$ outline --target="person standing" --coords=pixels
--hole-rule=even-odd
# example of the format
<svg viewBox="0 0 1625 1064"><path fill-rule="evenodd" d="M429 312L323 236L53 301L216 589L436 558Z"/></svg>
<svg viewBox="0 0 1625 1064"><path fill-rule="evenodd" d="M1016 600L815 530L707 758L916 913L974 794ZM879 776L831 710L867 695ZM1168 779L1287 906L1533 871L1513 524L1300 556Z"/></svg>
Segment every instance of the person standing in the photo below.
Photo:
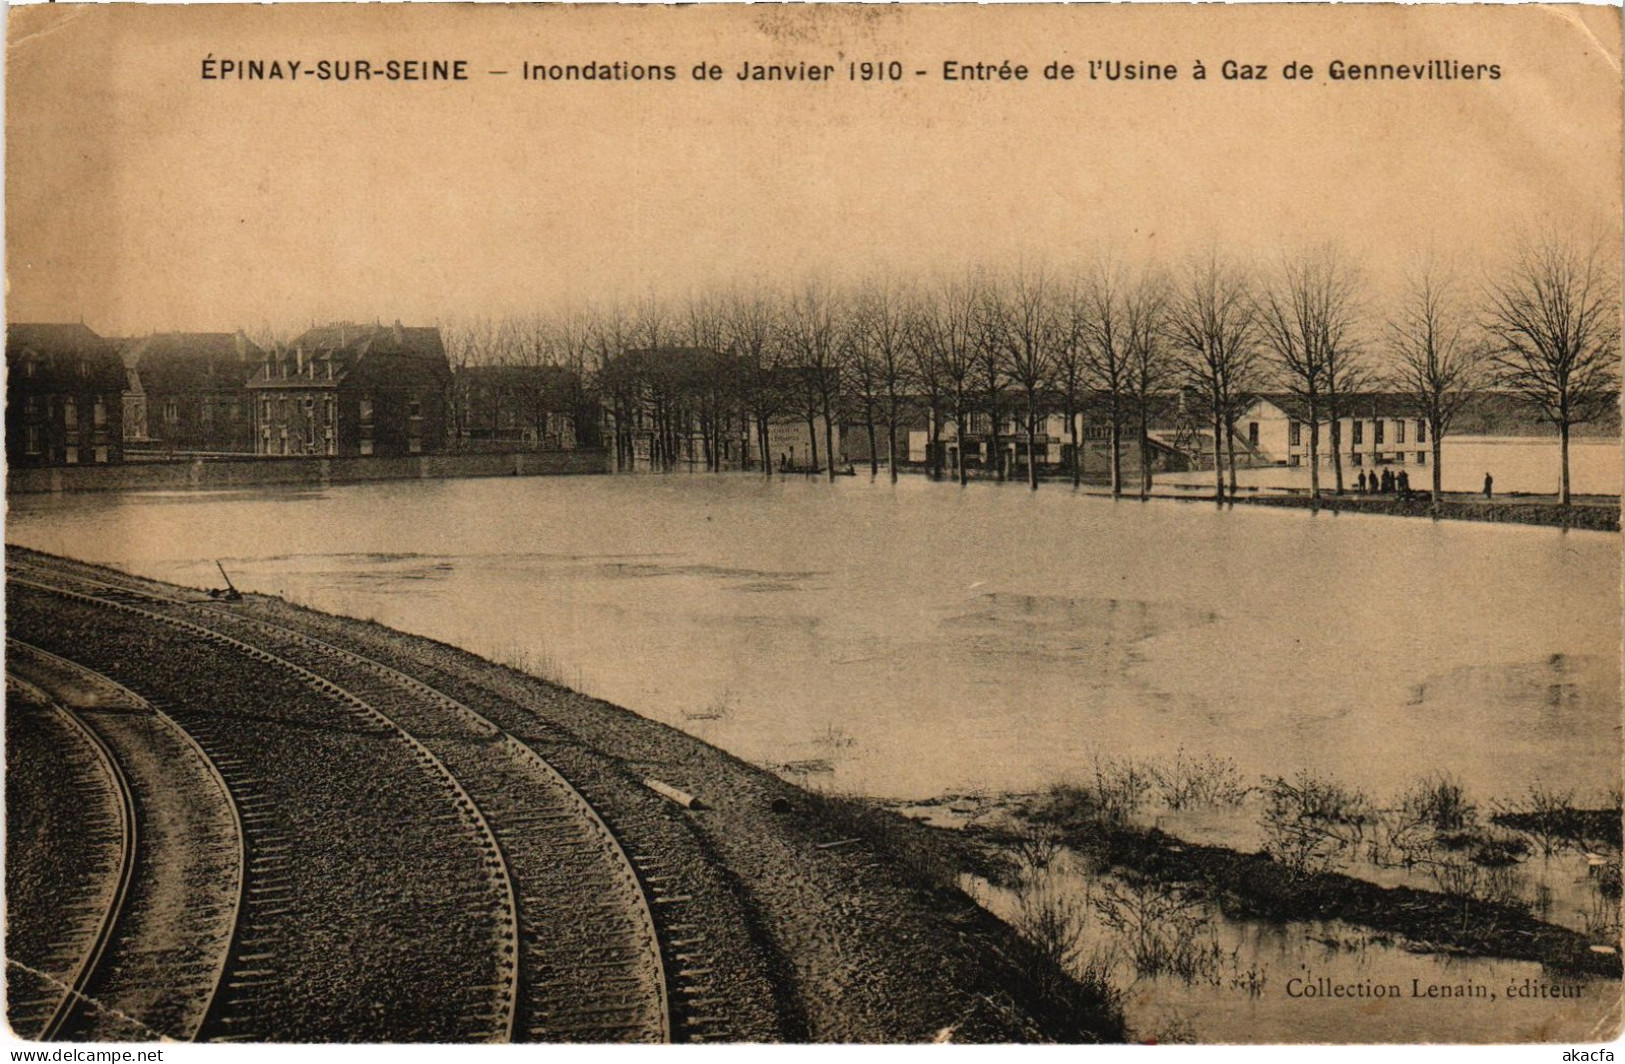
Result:
<svg viewBox="0 0 1625 1064"><path fill-rule="evenodd" d="M1359 493L1364 494L1368 492L1366 472L1363 469L1358 476L1358 489Z"/></svg>
<svg viewBox="0 0 1625 1064"><path fill-rule="evenodd" d="M1485 499L1491 499L1493 495L1493 477L1489 472L1485 472L1483 491Z"/></svg>

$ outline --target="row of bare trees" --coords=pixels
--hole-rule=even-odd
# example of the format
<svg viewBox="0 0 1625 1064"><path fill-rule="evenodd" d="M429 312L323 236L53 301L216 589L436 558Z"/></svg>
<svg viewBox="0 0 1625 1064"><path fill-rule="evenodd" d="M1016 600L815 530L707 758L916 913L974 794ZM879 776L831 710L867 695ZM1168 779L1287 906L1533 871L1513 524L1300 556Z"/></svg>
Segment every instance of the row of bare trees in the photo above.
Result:
<svg viewBox="0 0 1625 1064"><path fill-rule="evenodd" d="M1515 395L1556 426L1562 446L1560 501L1569 502L1568 442L1571 426L1599 417L1618 399L1619 278L1601 247L1548 237L1523 243L1508 264L1479 281L1427 263L1411 270L1400 292L1376 301L1359 266L1334 246L1313 247L1259 268L1208 252L1173 269L1106 258L1087 268L1064 271L1033 265L907 283L885 278L844 289L819 282L701 294L677 302L650 298L557 315L457 324L447 331L454 362L566 366L588 381L613 417L616 454L627 465L640 432L652 463L670 469L698 443L708 469L741 462L746 438L767 459L769 424L794 417L807 426L811 465L835 475L835 425L866 433L872 476L922 408L928 415L931 473L967 480L967 436L973 417L985 430L987 469L1002 481L1020 465L1034 490L1045 458L1034 451L1049 416L1060 415L1068 440L1064 470L1080 483L1081 421L1105 436L1112 493L1125 493L1124 447L1137 448L1138 494L1150 493L1154 427L1167 424L1177 406L1210 437L1215 499L1236 491L1237 421L1257 395L1285 395L1307 433L1311 497L1321 496L1322 430L1328 431L1334 492L1345 491L1340 419L1352 417L1354 396L1374 390L1400 394L1431 434L1434 498L1441 491L1441 442L1471 395L1491 388ZM1005 425L1013 427L1018 460L1009 463ZM953 447L939 437L951 425Z"/></svg>

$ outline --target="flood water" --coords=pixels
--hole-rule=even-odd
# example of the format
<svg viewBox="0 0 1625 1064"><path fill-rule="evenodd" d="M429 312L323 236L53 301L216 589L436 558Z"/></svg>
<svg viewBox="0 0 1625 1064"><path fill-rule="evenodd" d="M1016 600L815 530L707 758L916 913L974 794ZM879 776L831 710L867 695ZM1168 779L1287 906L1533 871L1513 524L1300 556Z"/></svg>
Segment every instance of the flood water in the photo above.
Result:
<svg viewBox="0 0 1625 1064"><path fill-rule="evenodd" d="M1480 802L1521 793L1538 777L1599 803L1618 779L1620 576L1618 535L1408 519L1077 497L1063 487L886 483L698 475L415 481L302 490L13 498L7 540L196 586L218 586L217 558L240 586L431 636L553 677L698 735L750 760L825 789L909 799L951 792L1024 790L1088 774L1097 756L1164 758L1176 749L1233 758L1248 777L1313 770L1384 797L1430 772L1452 772Z"/></svg>

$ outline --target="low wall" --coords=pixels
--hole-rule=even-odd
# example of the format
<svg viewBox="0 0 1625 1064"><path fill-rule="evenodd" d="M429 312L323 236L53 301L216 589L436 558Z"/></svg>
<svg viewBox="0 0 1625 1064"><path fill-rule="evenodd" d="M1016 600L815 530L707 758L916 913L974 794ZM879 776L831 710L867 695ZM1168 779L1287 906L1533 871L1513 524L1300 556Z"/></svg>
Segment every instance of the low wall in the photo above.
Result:
<svg viewBox="0 0 1625 1064"><path fill-rule="evenodd" d="M402 479L504 476L604 474L610 470L606 454L600 450L514 451L499 453L366 457L252 458L217 460L192 460L93 465L12 468L7 470L6 490L8 494L55 492L213 489L296 484L323 486L330 484Z"/></svg>

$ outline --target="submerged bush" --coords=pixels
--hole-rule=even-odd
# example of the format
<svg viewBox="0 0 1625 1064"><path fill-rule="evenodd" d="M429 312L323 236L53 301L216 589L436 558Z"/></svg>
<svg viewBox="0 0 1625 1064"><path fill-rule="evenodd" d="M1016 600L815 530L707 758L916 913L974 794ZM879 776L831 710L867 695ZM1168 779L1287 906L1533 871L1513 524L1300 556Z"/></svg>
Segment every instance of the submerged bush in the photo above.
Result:
<svg viewBox="0 0 1625 1064"><path fill-rule="evenodd" d="M1266 853L1294 874L1311 874L1340 868L1359 845L1376 819L1366 796L1331 779L1315 777L1301 770L1294 779L1265 778L1265 808L1262 818Z"/></svg>
<svg viewBox="0 0 1625 1064"><path fill-rule="evenodd" d="M1476 822L1477 808L1467 801L1464 790L1455 778L1445 773L1423 779L1401 798L1400 808L1403 813L1441 833L1464 831Z"/></svg>
<svg viewBox="0 0 1625 1064"><path fill-rule="evenodd" d="M1215 980L1221 954L1213 929L1213 914L1208 905L1185 888L1159 883L1147 876L1126 877L1121 884L1108 881L1091 899L1101 922L1118 933L1137 974L1148 977L1170 974L1190 983L1200 979Z"/></svg>
<svg viewBox="0 0 1625 1064"><path fill-rule="evenodd" d="M1210 754L1199 759L1188 756L1181 745L1171 762L1149 764L1148 770L1162 801L1172 810L1211 807L1228 807L1241 804L1252 789L1243 784L1241 775L1234 760Z"/></svg>

